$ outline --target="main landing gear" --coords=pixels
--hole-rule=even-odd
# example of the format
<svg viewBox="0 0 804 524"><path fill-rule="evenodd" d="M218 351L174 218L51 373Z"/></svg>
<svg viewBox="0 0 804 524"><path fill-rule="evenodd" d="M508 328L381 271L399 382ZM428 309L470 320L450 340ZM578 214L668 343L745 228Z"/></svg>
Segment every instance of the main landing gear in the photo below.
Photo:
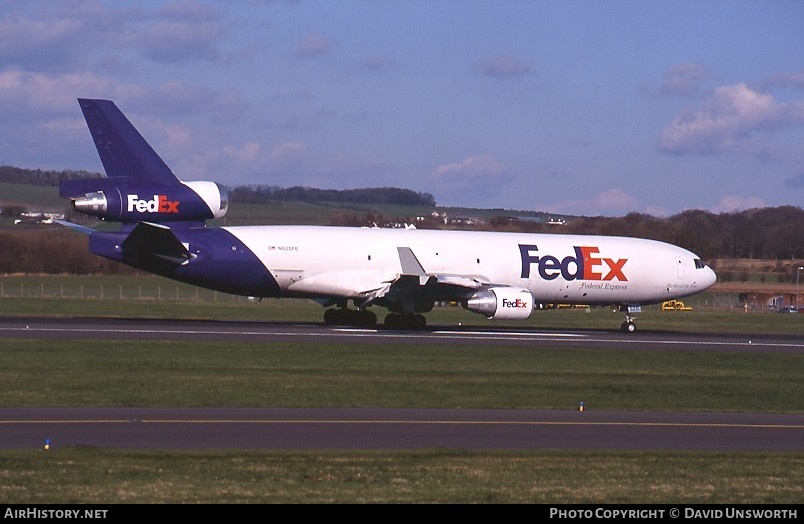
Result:
<svg viewBox="0 0 804 524"><path fill-rule="evenodd" d="M333 325L357 327L375 327L377 323L377 317L373 312L365 310L357 310L345 308L332 308L326 310L324 314L324 320L327 325ZM383 324L387 327L393 329L422 329L426 327L426 320L424 316L420 314L404 313L389 313L385 318Z"/></svg>

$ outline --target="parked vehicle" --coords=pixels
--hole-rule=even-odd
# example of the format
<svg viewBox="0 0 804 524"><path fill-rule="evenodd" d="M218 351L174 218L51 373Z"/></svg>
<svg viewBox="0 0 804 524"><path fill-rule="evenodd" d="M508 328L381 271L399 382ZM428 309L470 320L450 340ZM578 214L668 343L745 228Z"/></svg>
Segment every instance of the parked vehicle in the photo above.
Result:
<svg viewBox="0 0 804 524"><path fill-rule="evenodd" d="M661 307L662 311L692 311L693 308L690 306L686 306L682 301L678 300L670 300L662 303Z"/></svg>
<svg viewBox="0 0 804 524"><path fill-rule="evenodd" d="M787 306L780 308L777 313L795 313L800 312L793 306Z"/></svg>

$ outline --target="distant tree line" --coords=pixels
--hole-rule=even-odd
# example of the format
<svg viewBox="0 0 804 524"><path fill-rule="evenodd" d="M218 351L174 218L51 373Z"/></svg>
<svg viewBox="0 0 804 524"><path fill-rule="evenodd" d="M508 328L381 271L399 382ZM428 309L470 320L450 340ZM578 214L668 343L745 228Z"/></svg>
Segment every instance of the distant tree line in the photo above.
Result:
<svg viewBox="0 0 804 524"><path fill-rule="evenodd" d="M620 234L653 238L683 246L706 258L804 259L804 209L792 206L782 206L773 208L759 208L736 212L715 214L700 210L689 210L668 218L656 218L649 215L634 213L621 217L608 219L595 224L595 220L584 219L585 224L578 225L588 231L601 234L616 231Z"/></svg>
<svg viewBox="0 0 804 524"><path fill-rule="evenodd" d="M37 226L14 230L0 230L0 274L75 274L79 275L100 274L120 275L125 274L137 274L136 270L119 263L93 255L88 250L88 236L68 230L60 226Z"/></svg>
<svg viewBox="0 0 804 524"><path fill-rule="evenodd" d="M15 204L5 204L0 211L0 216L5 217L13 218L20 217L24 213L28 212L28 208L26 206Z"/></svg>
<svg viewBox="0 0 804 524"><path fill-rule="evenodd" d="M253 185L246 185L229 189L231 203L266 204L272 201L293 201L350 204L390 204L414 206L426 206L435 207L436 201L432 194L392 187L384 187L340 190L315 188L298 186L284 188L275 186Z"/></svg>
<svg viewBox="0 0 804 524"><path fill-rule="evenodd" d="M716 214L701 210L689 210L670 217L659 217L638 213L630 213L622 217L568 217L566 225L550 225L543 222L509 221L503 224L498 220L489 221L498 230L603 235L632 236L654 239L682 246L706 259L723 258L746 258L779 260L804 259L804 209L792 205L772 208L758 208L735 212Z"/></svg>
<svg viewBox="0 0 804 524"><path fill-rule="evenodd" d="M670 217L657 217L640 213L630 213L622 217L566 217L566 225L553 225L546 222L500 216L470 228L505 231L614 235L650 238L686 247L706 260L720 258L746 258L787 261L804 259L804 209L794 205L717 214L701 210L689 210ZM66 233L58 226L40 226L43 230L11 232L0 235L0 274L20 272L29 273L117 273L129 271L124 266L87 254L85 237ZM395 188L378 188L347 190L325 190L301 187L283 188L268 186L240 186L230 190L231 202L263 204L279 200L350 204L363 203L386 203L403 205L436 207L433 195ZM46 185L57 185L62 178L101 175L79 171L42 171L0 166L0 182ZM415 222L411 217L381 217L370 213L363 217L353 214L338 217L336 225L370 225L374 223ZM416 222L416 227L431 229L469 226L449 226L431 216ZM2 213L19 212L19 206L9 205Z"/></svg>
<svg viewBox="0 0 804 524"><path fill-rule="evenodd" d="M260 185L243 185L228 189L231 203L258 204L268 204L272 201L292 201L347 204L390 204L414 206L436 206L435 198L431 194L393 187L387 187L335 190L296 186L288 188ZM32 170L9 166L0 166L0 182L44 186L57 186L61 180L65 179L102 177L100 173L67 170L57 171Z"/></svg>
<svg viewBox="0 0 804 524"><path fill-rule="evenodd" d="M95 178L103 176L99 173L94 173L82 170L66 170L58 171L37 169L33 170L4 165L0 167L0 182L40 186L58 186L59 182L65 179L88 178Z"/></svg>

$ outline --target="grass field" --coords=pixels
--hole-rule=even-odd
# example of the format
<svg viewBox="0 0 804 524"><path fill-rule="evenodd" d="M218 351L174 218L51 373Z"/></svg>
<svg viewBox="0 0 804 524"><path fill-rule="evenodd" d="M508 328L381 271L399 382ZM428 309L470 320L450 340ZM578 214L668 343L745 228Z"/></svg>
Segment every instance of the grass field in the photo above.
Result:
<svg viewBox="0 0 804 524"><path fill-rule="evenodd" d="M579 398L590 409L801 412L804 407L801 391L804 369L801 357L782 355L633 351L532 350L524 348L439 347L307 344L240 344L164 342L143 347L132 341L40 341L4 340L0 345L1 406L405 406L576 409ZM48 453L38 448L0 451L0 499L7 503L658 503L800 503L804 476L804 453L639 452L530 450L509 452L432 449L403 451L197 450L138 451L59 446L57 441Z"/></svg>
<svg viewBox="0 0 804 524"><path fill-rule="evenodd" d="M4 339L0 344L0 406L264 406L469 407L574 410L582 400L589 409L696 411L804 412L804 358L794 355L751 353L627 351L456 346L425 347L406 345L280 343L154 343L144 348L132 341L40 341ZM40 448L0 451L0 500L7 503L630 503L800 504L804 485L804 453L781 453L536 451L496 452L435 449L410 451L178 450L146 451L61 447L56 443L50 452ZM98 316L320 322L322 307L310 301L254 301L227 295L208 294L155 277L96 278L60 277L1 277L0 315ZM666 312L648 308L638 320L640 330L701 331L804 335L804 315L748 312L728 304L731 298L712 294L692 297L693 312ZM537 311L524 325L531 327L617 329L622 316L605 309ZM454 307L437 308L428 319L434 324L495 326L504 325Z"/></svg>
<svg viewBox="0 0 804 524"><path fill-rule="evenodd" d="M151 452L147 451L76 448L47 453L27 450L0 452L0 498L6 504L242 504L677 504L801 504L803 460L802 454L658 452L567 452L550 450L530 452L475 452L462 450L305 452L300 451L222 450ZM119 517L132 510L111 507L111 517ZM195 516L213 508L187 508L187 514Z"/></svg>
<svg viewBox="0 0 804 524"><path fill-rule="evenodd" d="M581 400L589 409L606 410L776 412L803 412L804 358L799 355L713 352L663 351L631 349L627 351L459 345L426 346L403 344L282 342L264 343L166 341L144 345L138 340L0 340L0 406L199 406L222 407L343 407L541 409L576 410Z"/></svg>

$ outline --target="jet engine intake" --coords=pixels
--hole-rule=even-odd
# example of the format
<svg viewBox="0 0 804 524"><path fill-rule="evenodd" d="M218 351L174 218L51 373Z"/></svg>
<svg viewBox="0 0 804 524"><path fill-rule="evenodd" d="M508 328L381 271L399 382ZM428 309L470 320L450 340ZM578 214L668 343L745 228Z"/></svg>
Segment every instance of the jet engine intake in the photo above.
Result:
<svg viewBox="0 0 804 524"><path fill-rule="evenodd" d="M464 306L467 310L484 315L490 319L528 319L533 310L533 298L531 293L525 289L509 287L494 287L485 290L479 291L467 300Z"/></svg>

